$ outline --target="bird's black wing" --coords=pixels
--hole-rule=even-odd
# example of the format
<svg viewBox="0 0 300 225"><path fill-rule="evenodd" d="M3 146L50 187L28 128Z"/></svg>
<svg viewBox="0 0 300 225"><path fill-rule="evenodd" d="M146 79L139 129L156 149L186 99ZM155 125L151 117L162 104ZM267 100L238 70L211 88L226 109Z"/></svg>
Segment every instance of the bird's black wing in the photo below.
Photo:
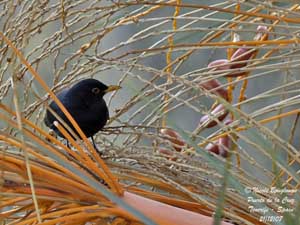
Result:
<svg viewBox="0 0 300 225"><path fill-rule="evenodd" d="M47 109L45 119L44 117L44 122L46 125L48 127L54 130L56 130L56 128L53 124L54 121L57 121L56 117ZM64 117L64 115L58 106L54 101L52 101L49 106L53 111L57 113L60 117ZM57 94L58 99L65 105L64 102L64 98L68 90L68 89L62 91ZM63 119L65 118L61 118Z"/></svg>
<svg viewBox="0 0 300 225"><path fill-rule="evenodd" d="M77 111L75 112L77 113L73 115L75 119L80 126L82 130L85 134L88 137L92 136L104 127L109 117L109 114L108 109L104 100L102 98L102 100L95 103L95 104L91 105L90 104L88 108L85 104L81 104L81 106L76 106L76 110L72 109L72 111Z"/></svg>

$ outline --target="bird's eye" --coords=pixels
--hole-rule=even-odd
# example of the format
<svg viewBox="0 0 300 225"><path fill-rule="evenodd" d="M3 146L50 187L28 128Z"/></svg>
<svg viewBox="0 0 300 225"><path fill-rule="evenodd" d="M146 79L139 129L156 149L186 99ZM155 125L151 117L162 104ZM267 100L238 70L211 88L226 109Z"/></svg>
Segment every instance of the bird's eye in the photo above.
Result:
<svg viewBox="0 0 300 225"><path fill-rule="evenodd" d="M93 88L92 91L94 94L99 94L100 93L100 89L98 88Z"/></svg>

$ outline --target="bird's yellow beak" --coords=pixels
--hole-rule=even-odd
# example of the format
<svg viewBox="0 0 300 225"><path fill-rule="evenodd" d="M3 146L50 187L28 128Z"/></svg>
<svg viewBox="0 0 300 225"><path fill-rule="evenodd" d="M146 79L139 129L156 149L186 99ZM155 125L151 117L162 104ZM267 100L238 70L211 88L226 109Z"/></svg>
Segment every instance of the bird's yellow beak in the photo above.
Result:
<svg viewBox="0 0 300 225"><path fill-rule="evenodd" d="M110 85L112 86L108 86L108 87L104 92L106 93L121 89L121 87L116 85Z"/></svg>

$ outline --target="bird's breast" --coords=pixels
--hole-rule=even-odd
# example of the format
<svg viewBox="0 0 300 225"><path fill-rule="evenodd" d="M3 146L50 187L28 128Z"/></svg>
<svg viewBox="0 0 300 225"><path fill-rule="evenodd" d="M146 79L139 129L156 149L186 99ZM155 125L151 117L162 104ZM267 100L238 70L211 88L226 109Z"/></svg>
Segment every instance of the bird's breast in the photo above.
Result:
<svg viewBox="0 0 300 225"><path fill-rule="evenodd" d="M98 104L93 104L88 107L82 106L84 107L76 108L76 110L70 108L70 112L76 112L75 114L71 113L74 118L81 128L85 135L89 137L93 135L103 128L107 122L109 118L109 114L108 109L103 99L103 102L99 102Z"/></svg>

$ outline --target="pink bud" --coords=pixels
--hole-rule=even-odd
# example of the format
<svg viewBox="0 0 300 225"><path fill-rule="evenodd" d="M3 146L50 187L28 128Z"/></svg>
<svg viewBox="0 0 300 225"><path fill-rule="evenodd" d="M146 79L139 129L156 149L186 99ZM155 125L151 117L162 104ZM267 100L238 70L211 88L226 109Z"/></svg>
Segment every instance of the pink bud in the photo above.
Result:
<svg viewBox="0 0 300 225"><path fill-rule="evenodd" d="M165 139L171 142L172 146L176 151L180 152L185 145L185 143L181 138L179 134L173 130L168 128L165 128L160 130L160 133L164 135Z"/></svg>
<svg viewBox="0 0 300 225"><path fill-rule="evenodd" d="M229 60L225 59L218 59L220 60L215 60L211 62L208 64L208 68L215 68L217 70L226 70L230 69L230 68L229 64L228 66Z"/></svg>
<svg viewBox="0 0 300 225"><path fill-rule="evenodd" d="M237 49L234 53L231 58L231 62L232 63L230 66L231 69L236 69L245 67L247 65L247 61L246 60L250 59L254 54L256 52L252 50L254 49L248 49L244 47L241 48ZM233 72L225 76L228 77L234 77L241 76L245 74L245 72ZM237 63L240 61L244 61L246 62Z"/></svg>
<svg viewBox="0 0 300 225"><path fill-rule="evenodd" d="M228 136L224 136L226 137L222 137L217 140L213 142L208 144L204 149L210 152L221 156L225 158L229 155L228 154L227 148L229 148L231 144L231 141Z"/></svg>
<svg viewBox="0 0 300 225"><path fill-rule="evenodd" d="M212 116L219 114L218 118L216 118L220 121L223 121L228 114L229 113L222 104L218 104L211 112ZM218 123L214 120L211 120L209 115L205 115L201 117L199 124L201 125L206 124L205 126L206 128L210 128L216 126L217 124Z"/></svg>
<svg viewBox="0 0 300 225"><path fill-rule="evenodd" d="M218 80L212 79L211 80L201 83L200 84L201 87L207 90L215 89L216 88L220 86L221 86L220 82L216 81Z"/></svg>
<svg viewBox="0 0 300 225"><path fill-rule="evenodd" d="M251 49L246 48L242 47L243 48L240 48L233 54L231 58L231 62L236 62L243 61L247 60L251 58L255 51L254 51ZM247 65L247 62L241 62L243 63L234 64L230 66L231 69L240 68L241 68Z"/></svg>
<svg viewBox="0 0 300 225"><path fill-rule="evenodd" d="M267 26L259 25L256 30L258 30L256 31L260 33L264 33L268 32Z"/></svg>
<svg viewBox="0 0 300 225"><path fill-rule="evenodd" d="M158 149L158 151L159 153L164 155L164 157L165 155L167 159L174 161L178 158L174 156L176 155L171 151L171 150L163 148L162 148Z"/></svg>
<svg viewBox="0 0 300 225"><path fill-rule="evenodd" d="M226 149L230 148L231 142L230 138L227 135L218 139L219 154L224 157L227 157L228 155L228 150Z"/></svg>
<svg viewBox="0 0 300 225"><path fill-rule="evenodd" d="M205 147L205 151L206 150L213 153L218 154L219 154L219 146L217 144L219 143L215 141L216 142L210 143Z"/></svg>
<svg viewBox="0 0 300 225"><path fill-rule="evenodd" d="M233 122L231 118L229 118L224 121L224 125L228 125L232 123Z"/></svg>
<svg viewBox="0 0 300 225"><path fill-rule="evenodd" d="M213 93L220 96L225 99L228 100L228 93L226 89L222 88L217 88L221 86L221 85L217 80L213 79L211 80L210 80L200 84L201 87L207 90L209 90L216 89L211 92Z"/></svg>
<svg viewBox="0 0 300 225"><path fill-rule="evenodd" d="M259 40L263 37L262 36L268 32L267 26L258 26L257 28L257 32L258 32L253 39L258 41Z"/></svg>

